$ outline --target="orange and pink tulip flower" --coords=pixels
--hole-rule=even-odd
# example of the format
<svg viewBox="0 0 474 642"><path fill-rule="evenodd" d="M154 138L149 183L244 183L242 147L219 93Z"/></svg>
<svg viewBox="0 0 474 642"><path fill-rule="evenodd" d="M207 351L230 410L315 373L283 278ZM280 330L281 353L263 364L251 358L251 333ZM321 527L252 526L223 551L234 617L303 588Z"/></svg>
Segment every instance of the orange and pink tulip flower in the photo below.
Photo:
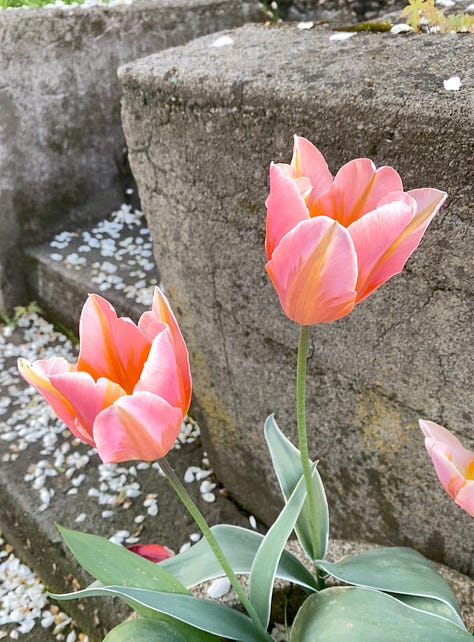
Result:
<svg viewBox="0 0 474 642"><path fill-rule="evenodd" d="M347 162L333 178L321 153L306 139L295 136L292 164L272 164L270 168L270 192L267 200L266 245L267 262L266 269L278 294L282 308L290 319L304 325L333 321L343 317L387 280L402 270L407 260L417 247L426 229L446 198L446 193L428 187L404 192L400 175L391 167L376 168L370 159L362 158Z"/></svg>
<svg viewBox="0 0 474 642"><path fill-rule="evenodd" d="M56 357L31 363L21 358L18 364L20 373L49 403L57 415L79 439L95 447L104 463L138 460L150 461L163 457L170 450L178 435L182 421L189 408L191 397L191 378L187 348L166 296L156 287L151 311L144 312L137 325L127 318L119 318L111 305L103 298L94 294L90 295L83 308L79 325L80 348L77 364L71 364L62 357Z"/></svg>
<svg viewBox="0 0 474 642"><path fill-rule="evenodd" d="M455 502L474 518L474 453L463 446L458 439L442 426L430 421L420 420L420 426L425 436L425 446L432 460L439 479L443 487Z"/></svg>

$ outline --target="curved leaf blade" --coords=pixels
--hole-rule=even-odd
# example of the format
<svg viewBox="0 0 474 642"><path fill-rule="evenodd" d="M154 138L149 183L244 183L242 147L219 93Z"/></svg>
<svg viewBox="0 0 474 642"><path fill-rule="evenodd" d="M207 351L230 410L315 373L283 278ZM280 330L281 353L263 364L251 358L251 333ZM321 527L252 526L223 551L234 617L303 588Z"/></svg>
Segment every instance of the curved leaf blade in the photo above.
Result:
<svg viewBox="0 0 474 642"><path fill-rule="evenodd" d="M139 618L141 619L128 620L117 626L108 633L102 642L189 642L190 639L194 642L219 642L219 639L212 635L180 623L176 622L167 622L155 619Z"/></svg>
<svg viewBox="0 0 474 642"><path fill-rule="evenodd" d="M188 588L208 580L222 577L224 573L206 539L202 539L184 552L160 562L161 566L174 576ZM211 530L236 574L249 574L257 551L264 538L263 534L237 526L225 524L212 526ZM276 577L300 586L306 590L311 591L317 590L317 583L314 577L298 559L287 550L283 551L276 573Z"/></svg>
<svg viewBox="0 0 474 642"><path fill-rule="evenodd" d="M264 627L268 626L270 616L271 600L274 580L281 555L290 534L294 527L306 497L306 487L302 476L288 501L278 517L265 536L256 554L251 568L249 597Z"/></svg>
<svg viewBox="0 0 474 642"><path fill-rule="evenodd" d="M60 532L65 542L81 566L104 585L114 585L138 587L174 593L188 593L186 587L177 580L174 576L158 565L102 537L68 529L57 525Z"/></svg>
<svg viewBox="0 0 474 642"><path fill-rule="evenodd" d="M152 613L164 614L200 630L240 642L272 642L272 638L267 634L260 632L249 617L237 611L216 602L197 598L188 594L170 593L130 587L118 586L105 586L85 589L69 594L48 594L54 599L61 601L88 597L105 596L112 596L120 598L136 610L145 609Z"/></svg>
<svg viewBox="0 0 474 642"><path fill-rule="evenodd" d="M324 558L327 551L329 535L329 514L327 500L323 484L317 470L313 480L316 503L312 508L307 499L295 527L295 532L302 547L308 557L312 560ZM271 456L274 469L286 503L303 473L301 463L300 451L290 442L277 425L274 415L270 415L265 421L264 433ZM310 515L312 510L314 514L314 519L319 528L317 541L313 541L310 524ZM316 468L316 464L312 464Z"/></svg>
<svg viewBox="0 0 474 642"><path fill-rule="evenodd" d="M316 560L317 567L341 581L358 586L375 589L391 593L403 595L425 597L438 600L448 606L452 610L453 620L460 626L464 627L460 615L459 605L451 589L429 560L414 550L404 547L382 547L368 550L358 554L348 556L335 563L331 563L323 560Z"/></svg>
<svg viewBox="0 0 474 642"><path fill-rule="evenodd" d="M432 642L437 639L446 642L469 642L473 639L465 630L445 619L410 607L389 595L374 590L356 587L337 587L324 590L309 597L300 609L294 621L290 638L291 642L366 642L374 640L386 642Z"/></svg>

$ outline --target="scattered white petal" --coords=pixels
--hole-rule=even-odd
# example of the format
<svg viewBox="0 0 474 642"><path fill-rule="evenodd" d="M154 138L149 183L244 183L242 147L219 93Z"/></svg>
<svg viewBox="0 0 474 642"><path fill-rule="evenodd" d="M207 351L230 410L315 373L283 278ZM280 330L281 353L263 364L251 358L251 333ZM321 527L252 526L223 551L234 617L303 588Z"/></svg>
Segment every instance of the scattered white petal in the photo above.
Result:
<svg viewBox="0 0 474 642"><path fill-rule="evenodd" d="M435 4L439 6L445 7L447 8L451 7L455 5L455 2L452 0L436 0Z"/></svg>
<svg viewBox="0 0 474 642"><path fill-rule="evenodd" d="M300 22L297 24L297 28L300 30L308 30L312 28L313 28L314 24L312 21L302 21L304 22Z"/></svg>
<svg viewBox="0 0 474 642"><path fill-rule="evenodd" d="M330 41L343 41L347 40L356 35L357 32L338 32L336 33L331 35L329 38Z"/></svg>
<svg viewBox="0 0 474 642"><path fill-rule="evenodd" d="M218 578L211 583L207 590L207 594L212 598L217 599L222 597L228 593L231 587L230 580L226 577L221 577L223 578Z"/></svg>
<svg viewBox="0 0 474 642"><path fill-rule="evenodd" d="M215 495L211 492L206 492L208 493L203 493L201 496L204 501L208 503L213 503L216 499Z"/></svg>
<svg viewBox="0 0 474 642"><path fill-rule="evenodd" d="M255 516L251 515L249 517L249 521L251 528L255 530L257 529L257 525Z"/></svg>
<svg viewBox="0 0 474 642"><path fill-rule="evenodd" d="M472 3L467 6L465 10L466 13L474 13L474 3Z"/></svg>
<svg viewBox="0 0 474 642"><path fill-rule="evenodd" d="M390 31L391 33L396 34L402 34L414 31L414 30L410 25L403 23L399 24L397 24L392 27Z"/></svg>
<svg viewBox="0 0 474 642"><path fill-rule="evenodd" d="M191 543L190 542L186 542L180 547L179 552L180 553L182 553L186 551L191 547Z"/></svg>
<svg viewBox="0 0 474 642"><path fill-rule="evenodd" d="M80 513L75 519L74 521L77 523L81 523L85 521L86 519L86 513Z"/></svg>
<svg viewBox="0 0 474 642"><path fill-rule="evenodd" d="M234 41L231 37L227 36L222 36L216 40L210 45L208 46L213 47L220 48L226 46L232 45Z"/></svg>
<svg viewBox="0 0 474 642"><path fill-rule="evenodd" d="M445 90L450 91L457 91L461 88L462 83L459 76L455 76L443 81L444 87Z"/></svg>

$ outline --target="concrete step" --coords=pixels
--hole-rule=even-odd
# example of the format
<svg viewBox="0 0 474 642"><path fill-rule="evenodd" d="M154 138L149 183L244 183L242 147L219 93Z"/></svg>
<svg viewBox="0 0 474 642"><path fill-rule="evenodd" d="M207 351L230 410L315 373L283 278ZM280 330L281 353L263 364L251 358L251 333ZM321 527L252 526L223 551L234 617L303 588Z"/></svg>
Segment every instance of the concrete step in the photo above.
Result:
<svg viewBox="0 0 474 642"><path fill-rule="evenodd" d="M104 213L104 219L90 227L62 231L46 243L26 249L27 277L31 300L37 301L50 317L73 331L77 330L80 312L89 292L99 293L109 300L120 315L127 315L136 320L151 303L153 288L159 281L159 273L154 261L151 239L142 213L130 205L123 204L119 210L111 213Z"/></svg>
<svg viewBox="0 0 474 642"><path fill-rule="evenodd" d="M132 463L120 465L102 465L95 451L74 438L37 393L20 379L15 365L19 356L32 360L57 355L75 361L74 331L67 336L60 332L32 306L17 313L10 323L0 327L0 529L20 559L30 567L49 590L63 592L87 585L91 579L68 554L54 524L98 534L126 545L136 542L163 544L176 551L198 538L197 528L160 474L157 464ZM32 294L49 316L69 328L77 328L80 311L89 291L99 292L113 304L119 313L136 319L150 304L154 285L159 279L145 222L140 212L124 206L93 228L63 232L49 243L28 250L29 280ZM168 458L182 479L195 478L186 485L210 523L228 522L249 526L248 518L216 486L201 444L199 426L189 419ZM128 608L106 600L64 602L60 605L74 620L91 641L101 640L105 632L125 617ZM47 640L48 630L39 630L40 639Z"/></svg>

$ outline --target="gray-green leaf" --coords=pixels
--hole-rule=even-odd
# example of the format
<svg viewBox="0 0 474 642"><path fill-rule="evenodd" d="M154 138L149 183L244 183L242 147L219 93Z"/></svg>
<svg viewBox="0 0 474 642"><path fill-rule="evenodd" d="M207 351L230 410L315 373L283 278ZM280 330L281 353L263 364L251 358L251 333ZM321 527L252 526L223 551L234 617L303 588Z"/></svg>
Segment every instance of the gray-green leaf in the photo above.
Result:
<svg viewBox="0 0 474 642"><path fill-rule="evenodd" d="M294 621L290 638L291 642L439 642L472 642L472 636L455 624L443 618L409 607L393 597L381 592L358 587L334 587L311 595L302 606Z"/></svg>
<svg viewBox="0 0 474 642"><path fill-rule="evenodd" d="M306 500L295 527L295 532L302 547L308 557L312 560L325 557L327 550L329 534L329 515L327 501L323 484L317 470L313 477L313 483L315 499L315 506L310 506L309 501ZM288 500L303 472L301 462L300 452L287 438L279 428L273 415L270 415L265 422L264 433L271 455L274 469L285 501ZM314 515L314 522L317 526L317 531L314 536L311 531L310 515L312 511Z"/></svg>

